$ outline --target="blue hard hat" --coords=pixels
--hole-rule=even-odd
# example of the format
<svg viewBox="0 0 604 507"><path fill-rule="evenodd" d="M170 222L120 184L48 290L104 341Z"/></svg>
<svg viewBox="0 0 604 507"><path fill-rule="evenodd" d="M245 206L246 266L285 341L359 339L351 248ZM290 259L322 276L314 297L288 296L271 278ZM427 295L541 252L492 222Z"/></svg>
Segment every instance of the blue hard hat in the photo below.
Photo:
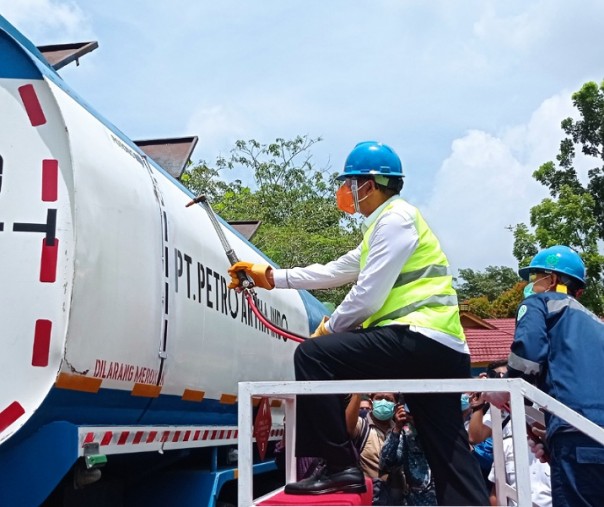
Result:
<svg viewBox="0 0 604 507"><path fill-rule="evenodd" d="M519 276L525 280L529 280L529 274L534 271L549 271L569 276L585 285L585 266L581 258L576 251L566 246L561 245L557 245L544 249L537 253L531 261L528 267L521 268L519 271Z"/></svg>
<svg viewBox="0 0 604 507"><path fill-rule="evenodd" d="M394 150L385 144L373 141L366 141L357 144L348 156L345 163L344 172L336 179L343 180L350 177L359 176L379 175L394 178L403 178L402 165L400 159Z"/></svg>

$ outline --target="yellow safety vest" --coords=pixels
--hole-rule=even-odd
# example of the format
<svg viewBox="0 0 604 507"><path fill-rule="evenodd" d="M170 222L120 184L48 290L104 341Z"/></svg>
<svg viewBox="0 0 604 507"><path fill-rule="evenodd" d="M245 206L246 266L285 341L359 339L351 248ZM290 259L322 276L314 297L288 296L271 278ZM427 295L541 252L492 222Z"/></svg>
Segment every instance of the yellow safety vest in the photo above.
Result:
<svg viewBox="0 0 604 507"><path fill-rule="evenodd" d="M419 210L402 199L395 199L384 208L377 218L365 232L361 248L360 268L363 269L366 263L369 251L369 240L376 224L384 213L399 209L404 213L413 217L419 239L417 247L403 267L393 287L381 308L363 323L363 327L388 325L394 323L413 325L438 331L452 335L464 343L465 337L460 320L457 296L452 284L452 277L447 259L441 248L438 240L420 214Z"/></svg>

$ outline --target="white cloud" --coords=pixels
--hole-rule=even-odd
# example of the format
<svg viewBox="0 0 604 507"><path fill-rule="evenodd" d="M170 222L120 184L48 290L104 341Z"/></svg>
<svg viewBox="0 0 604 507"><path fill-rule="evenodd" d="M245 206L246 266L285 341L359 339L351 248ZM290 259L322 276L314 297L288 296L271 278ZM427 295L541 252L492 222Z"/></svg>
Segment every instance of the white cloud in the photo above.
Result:
<svg viewBox="0 0 604 507"><path fill-rule="evenodd" d="M544 162L552 159L558 150L559 142L563 135L560 125L562 119L576 114L570 98L571 92L565 91L543 101L539 107L531 116L528 123L504 129L501 137L506 146L510 147L515 156L524 164L535 169Z"/></svg>
<svg viewBox="0 0 604 507"><path fill-rule="evenodd" d="M532 115L527 123L507 129L498 135L476 130L470 131L463 137L453 141L450 155L443 163L435 178L437 183L426 205L420 208L439 237L454 269L464 268L483 269L489 265L505 265L516 268L517 263L512 254L513 236L506 228L521 222L528 223L530 208L540 202L547 194L547 190L532 178L532 173L544 162L555 159L562 134L559 121L573 113L569 93L564 92L544 101Z"/></svg>
<svg viewBox="0 0 604 507"><path fill-rule="evenodd" d="M243 94L228 104L200 105L191 114L185 131L199 137L198 146L193 157L196 162L200 158L213 165L218 155L227 156L237 140L255 139L262 143L267 143L278 137L289 139L299 135L307 134L315 138L321 133L305 132L303 126L308 124L309 117L312 113L312 105L305 109L304 101L296 103L296 94L291 92L281 94L277 93L272 96L260 93L256 94ZM244 168L236 168L222 175L227 180L240 179L246 184L253 185L251 175ZM316 157L317 167L323 168L330 164L328 155L313 152ZM275 123L281 125L277 131L274 127Z"/></svg>
<svg viewBox="0 0 604 507"><path fill-rule="evenodd" d="M246 117L239 109L222 105L203 106L193 112L187 126L187 131L193 132L200 137L200 151L199 156L212 164L214 155L220 153L225 154L233 146L235 141L248 136L252 130Z"/></svg>
<svg viewBox="0 0 604 507"><path fill-rule="evenodd" d="M192 109L186 130L199 135L204 158L213 158L214 154L223 153L233 147L236 140L254 138L261 142L268 142L278 136L286 138L308 133L306 126L316 123L316 119L322 112L308 95L307 91L297 86L291 86L287 89L266 91L257 83L243 90L232 90L229 103L220 102L210 105L205 100ZM311 138L321 133L312 132ZM276 130L275 125L280 126ZM222 98L216 95L217 99Z"/></svg>
<svg viewBox="0 0 604 507"><path fill-rule="evenodd" d="M89 22L85 14L75 2L56 0L0 0L0 11L5 18L22 31L37 45L74 42L93 37L93 33Z"/></svg>
<svg viewBox="0 0 604 507"><path fill-rule="evenodd" d="M496 9L494 4L487 4L480 18L474 23L473 32L479 39L510 47L517 50L525 49L532 46L538 40L547 35L547 29L551 21L550 16L551 10L541 2L521 6L518 13L506 14L501 14L501 5Z"/></svg>
<svg viewBox="0 0 604 507"><path fill-rule="evenodd" d="M36 44L86 39L93 25L101 47L82 67L68 66L61 76L96 109L134 138L199 135L199 143L193 158L213 162L218 154L227 155L235 140L253 138L262 142L304 134L325 138L313 151L320 165L331 160L338 170L352 147L360 140L377 139L392 144L400 154L409 176L405 194L423 210L456 267L482 268L489 264L516 265L512 255L512 236L504 227L528 219L528 212L547 192L530 176L543 162L555 159L562 134L559 120L573 113L569 96L587 80L602 80L601 44L597 37L604 14L604 1L588 0L580 5L562 0L459 1L378 0L371 3L311 0L287 2L268 0L262 2L190 0L168 2L57 0L0 0L0 11ZM581 176L590 164L579 160Z"/></svg>

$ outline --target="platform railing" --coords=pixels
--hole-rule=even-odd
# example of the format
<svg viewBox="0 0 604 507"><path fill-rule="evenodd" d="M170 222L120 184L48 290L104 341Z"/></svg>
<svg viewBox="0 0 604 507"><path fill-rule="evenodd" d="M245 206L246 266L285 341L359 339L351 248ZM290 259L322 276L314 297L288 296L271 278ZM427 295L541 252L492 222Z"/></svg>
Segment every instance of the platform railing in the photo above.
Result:
<svg viewBox="0 0 604 507"><path fill-rule="evenodd" d="M527 440L525 399L544 410L561 417L578 430L604 445L604 429L579 414L521 379L415 379L411 380L378 380L255 382L239 382L238 405L238 460L239 464L238 479L238 507L254 506L252 462L253 458L252 438L253 426L252 398L265 397L285 400L286 476L287 483L296 481L295 434L296 407L295 396L300 395L339 394L381 392L424 393L445 392L510 392L510 400L512 433L516 476L516 489L506 484L500 411L492 406L493 449L498 505L507 505L508 498L517 501L519 505L531 505L531 492L529 466L529 452Z"/></svg>

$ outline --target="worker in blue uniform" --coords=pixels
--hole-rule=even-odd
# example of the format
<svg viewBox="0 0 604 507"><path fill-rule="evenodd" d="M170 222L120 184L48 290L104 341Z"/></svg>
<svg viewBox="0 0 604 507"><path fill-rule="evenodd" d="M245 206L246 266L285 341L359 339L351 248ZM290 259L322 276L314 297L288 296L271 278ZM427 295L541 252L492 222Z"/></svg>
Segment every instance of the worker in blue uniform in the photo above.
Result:
<svg viewBox="0 0 604 507"><path fill-rule="evenodd" d="M336 195L339 209L348 213L361 213L365 218L362 226L364 235L360 245L331 263L288 269L274 269L266 265L242 262L231 265L232 288L239 286L238 271L245 271L259 287L309 289L335 287L354 282L354 286L331 316L323 321L313 335L314 339L305 341L297 349L294 358L296 380L435 378L470 378L469 350L460 321L458 303L448 262L439 242L418 210L399 195L403 185L403 172L399 157L388 145L375 142L358 143L348 157L340 179L343 183ZM459 407L459 393L432 393L428 394L409 394L406 399L414 415L416 426L435 478L438 501L445 505L487 505L488 500L477 462L471 454ZM321 474L296 483L287 484L284 491L291 494L320 494L338 491L365 491L365 481L351 445L344 415L344 397L337 395L310 395L297 398L297 456L319 456L328 462Z"/></svg>
<svg viewBox="0 0 604 507"><path fill-rule="evenodd" d="M508 377L523 377L548 394L600 426L604 426L604 322L577 301L585 286L585 266L579 255L569 247L557 245L540 251L532 260L529 266L519 270L520 277L530 282L525 289L525 297L518 309L515 334L508 362ZM546 442L550 457L553 507L604 506L604 447L556 416L546 414ZM489 393L490 401L501 407L510 393Z"/></svg>

